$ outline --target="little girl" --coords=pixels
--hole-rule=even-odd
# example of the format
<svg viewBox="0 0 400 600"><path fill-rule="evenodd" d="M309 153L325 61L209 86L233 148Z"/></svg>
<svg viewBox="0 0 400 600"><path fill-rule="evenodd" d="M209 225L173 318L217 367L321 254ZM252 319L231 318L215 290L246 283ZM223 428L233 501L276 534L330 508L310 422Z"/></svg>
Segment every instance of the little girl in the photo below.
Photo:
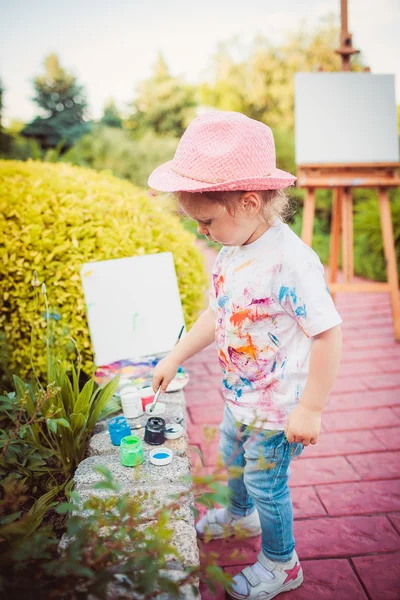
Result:
<svg viewBox="0 0 400 600"><path fill-rule="evenodd" d="M294 543L292 506L288 481L290 460L302 452L303 447L317 442L320 430L321 414L337 373L341 346L340 317L335 308L324 279L323 266L314 251L302 242L282 220L289 201L282 190L294 183L295 177L277 168L273 136L270 128L239 113L216 111L197 117L188 127L179 143L174 159L156 169L149 178L149 186L160 191L174 193L183 211L198 222L198 232L223 245L213 268L209 307L200 316L190 331L156 367L153 380L154 391L161 385L163 392L175 375L179 365L215 340L223 379L223 393L226 403L220 434L220 450L225 464L242 468L242 476L228 477L230 492L230 507L210 510L195 526L201 537L206 530L211 538L222 538L228 526L238 525L250 535L262 534L262 547L257 562L234 577L231 597L238 599L271 598L302 585L303 575Z"/></svg>

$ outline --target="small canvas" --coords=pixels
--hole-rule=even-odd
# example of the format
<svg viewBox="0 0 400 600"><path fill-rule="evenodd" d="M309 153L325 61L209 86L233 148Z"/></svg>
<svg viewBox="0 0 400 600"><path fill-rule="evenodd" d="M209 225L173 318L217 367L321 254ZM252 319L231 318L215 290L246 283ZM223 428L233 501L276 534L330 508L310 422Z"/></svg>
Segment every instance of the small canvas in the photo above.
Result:
<svg viewBox="0 0 400 600"><path fill-rule="evenodd" d="M375 163L394 162L399 160L399 148L394 79L394 75L377 75L369 73L342 73L297 73L295 77L295 126L296 160L297 165L314 164L328 164Z"/></svg>
<svg viewBox="0 0 400 600"><path fill-rule="evenodd" d="M106 365L120 360L168 352L175 344L181 328L184 324L184 318L172 252L85 263L81 269L81 276L86 304L87 315L96 366Z"/></svg>

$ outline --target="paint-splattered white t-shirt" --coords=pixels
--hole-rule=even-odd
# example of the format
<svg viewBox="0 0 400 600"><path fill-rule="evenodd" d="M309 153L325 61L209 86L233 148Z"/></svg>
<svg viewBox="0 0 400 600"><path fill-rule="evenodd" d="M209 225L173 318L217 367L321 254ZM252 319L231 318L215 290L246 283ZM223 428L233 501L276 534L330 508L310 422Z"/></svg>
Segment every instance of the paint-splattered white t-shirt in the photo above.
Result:
<svg viewBox="0 0 400 600"><path fill-rule="evenodd" d="M219 361L223 374L223 394L236 420L246 424L255 424L267 429L282 430L289 414L298 404L307 380L312 337L341 323L341 319L335 307L324 279L323 267L316 253L302 241L286 224L278 220L255 242L245 246L222 248L213 267L213 283L210 295L210 305L216 314L216 341Z"/></svg>

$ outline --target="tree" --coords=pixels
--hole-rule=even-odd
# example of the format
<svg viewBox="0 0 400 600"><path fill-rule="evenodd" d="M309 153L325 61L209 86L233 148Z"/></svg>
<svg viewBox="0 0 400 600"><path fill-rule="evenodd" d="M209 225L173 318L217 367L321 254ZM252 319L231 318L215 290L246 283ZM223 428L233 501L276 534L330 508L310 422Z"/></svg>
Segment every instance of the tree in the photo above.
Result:
<svg viewBox="0 0 400 600"><path fill-rule="evenodd" d="M195 117L195 108L197 104L193 88L180 79L171 76L164 58L159 54L152 76L139 84L136 99L133 103L133 112L126 125L140 135L147 130L151 130L157 134L170 134L180 138L189 123Z"/></svg>
<svg viewBox="0 0 400 600"><path fill-rule="evenodd" d="M114 127L121 128L122 126L122 119L113 99L111 97L105 106L102 118L101 117L100 123L106 126L110 127Z"/></svg>
<svg viewBox="0 0 400 600"><path fill-rule="evenodd" d="M62 142L64 149L71 147L81 136L89 130L89 125L86 121L86 114L87 102L84 95L83 86L78 84L75 76L69 73L61 66L58 56L54 53L47 56L44 62L45 72L34 79L34 86L36 93L33 100L42 110L42 116L37 117L23 129L22 136L31 137L38 140L42 148L54 148Z"/></svg>
<svg viewBox="0 0 400 600"><path fill-rule="evenodd" d="M12 139L11 136L4 132L2 122L3 97L4 89L1 78L0 80L0 155L5 155L9 153L11 146Z"/></svg>
<svg viewBox="0 0 400 600"><path fill-rule="evenodd" d="M283 44L274 47L265 37L258 37L251 46L248 55L239 60L233 58L237 53L239 43L235 40L221 45L212 61L210 81L202 85L200 90L203 103L217 108L242 112L252 118L260 120L275 128L292 131L294 127L294 74L299 71L340 71L340 57L333 51L339 46L339 29L333 16L322 20L314 32L310 33L302 27L298 32L291 34ZM362 70L361 58L352 57L352 70Z"/></svg>

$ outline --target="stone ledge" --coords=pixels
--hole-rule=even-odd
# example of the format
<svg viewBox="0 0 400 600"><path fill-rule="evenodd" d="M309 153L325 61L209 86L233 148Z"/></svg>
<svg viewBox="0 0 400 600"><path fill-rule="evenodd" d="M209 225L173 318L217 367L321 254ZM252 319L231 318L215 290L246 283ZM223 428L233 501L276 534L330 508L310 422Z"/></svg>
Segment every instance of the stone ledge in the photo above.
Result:
<svg viewBox="0 0 400 600"><path fill-rule="evenodd" d="M92 468L102 464L110 470L115 480L119 482L123 487L137 487L145 483L158 484L163 487L168 484L182 483L183 487L190 488L190 482L184 482L182 477L190 475L190 463L188 459L176 455L171 463L162 467L156 466L150 463L148 459L148 452L145 452L145 461L139 466L134 468L123 466L120 462L118 454L108 454L93 456L89 457L80 463L75 473L74 478L75 487L78 492L83 488L86 488L103 480L103 476Z"/></svg>
<svg viewBox="0 0 400 600"><path fill-rule="evenodd" d="M172 543L180 555L181 561L173 557L167 562L165 573L176 581L183 577L185 568L199 565L199 556L193 511L194 498L190 491L191 484L188 477L191 471L191 461L187 434L176 440L168 440L162 445L174 451L173 461L168 465L161 467L152 465L148 459L148 455L153 446L143 443L145 462L136 468L122 466L119 459L119 447L112 446L107 429L108 420L118 415L113 415L96 424L89 446L89 457L80 463L74 477L75 488L83 502L91 496L102 497L119 496L127 492L132 493L149 492L152 496L147 498L148 504L143 516L151 522L154 518L154 512L160 504L165 505L173 495L184 492L186 496L178 510L174 512L170 525L174 531ZM185 400L184 391L161 395L160 400L166 403L166 410L163 416L167 422L179 419L186 430ZM119 492L92 489L92 486L104 479L101 474L92 469L99 464L108 468L117 482L122 486ZM179 600L193 600L200 597L193 592L192 586L187 585L182 588ZM127 419L131 428L138 424L145 425L150 415L145 414L135 419ZM132 429L132 434L144 439L144 426L140 429ZM157 600L173 600L169 594L162 594ZM109 599L117 597L110 590Z"/></svg>
<svg viewBox="0 0 400 600"><path fill-rule="evenodd" d="M120 497L128 492L133 495L139 493L149 493L148 505L143 511L142 516L150 520L154 519L154 511L163 506L173 501L173 496L181 493L185 493L185 498L180 507L174 514L174 519L185 521L194 528L194 516L192 508L194 503L194 497L184 486L177 484L175 485L171 484L166 489L158 486L143 485L138 488L134 486L122 489L118 492L114 492L110 490L103 490L87 488L88 489L80 489L78 492L82 503L92 497L103 499L113 496Z"/></svg>

